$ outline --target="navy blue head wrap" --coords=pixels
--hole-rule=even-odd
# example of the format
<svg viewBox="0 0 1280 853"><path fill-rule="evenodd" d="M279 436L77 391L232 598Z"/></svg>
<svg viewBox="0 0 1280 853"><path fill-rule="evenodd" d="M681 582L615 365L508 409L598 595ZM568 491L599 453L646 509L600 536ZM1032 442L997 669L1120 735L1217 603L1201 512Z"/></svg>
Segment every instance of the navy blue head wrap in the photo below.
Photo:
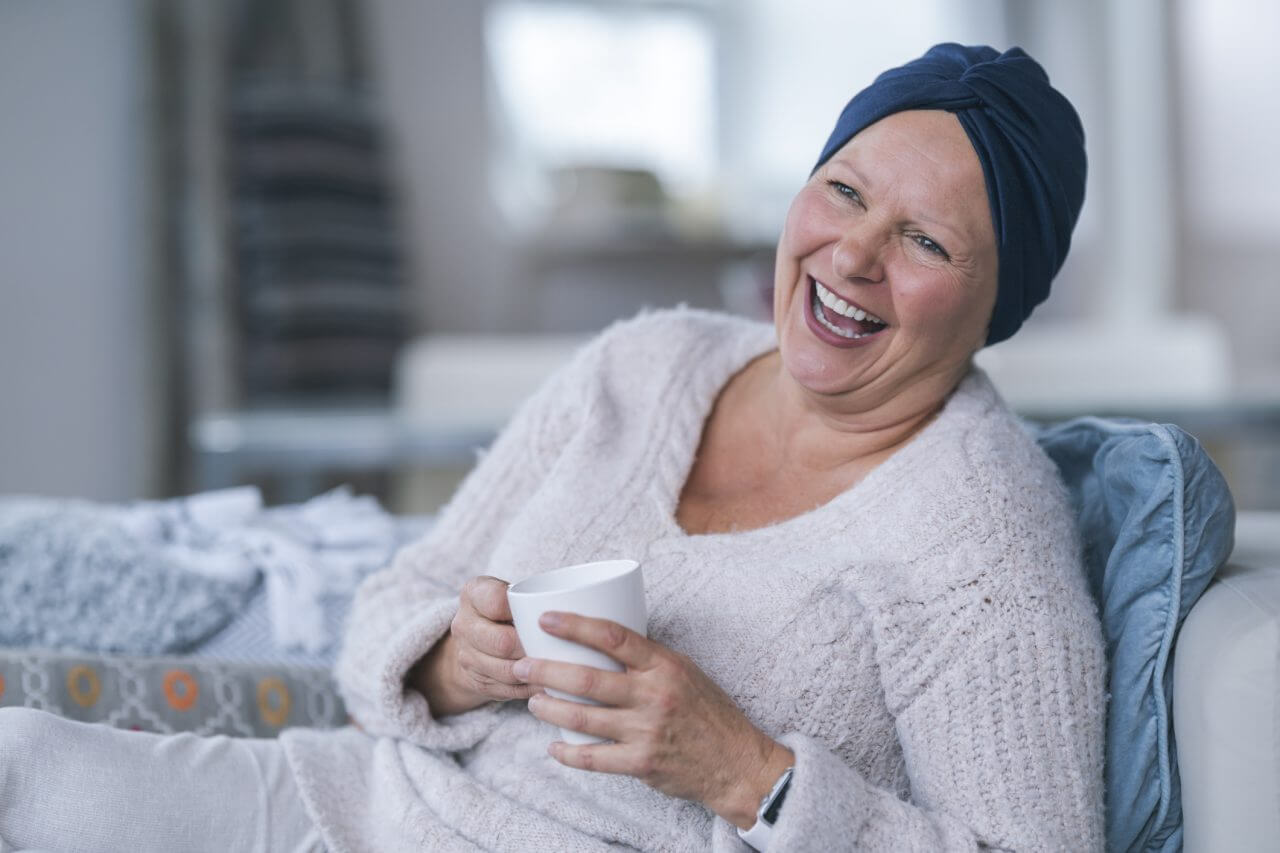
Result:
<svg viewBox="0 0 1280 853"><path fill-rule="evenodd" d="M987 46L936 45L920 58L884 73L846 105L815 167L815 171L858 132L892 113L917 109L938 109L955 113L981 161L998 250L998 292L986 342L992 345L1011 336L1049 292L1051 281L1063 264L1083 201L1086 171L1083 128L1070 102L1052 87L1043 68L1018 47L1001 53Z"/></svg>

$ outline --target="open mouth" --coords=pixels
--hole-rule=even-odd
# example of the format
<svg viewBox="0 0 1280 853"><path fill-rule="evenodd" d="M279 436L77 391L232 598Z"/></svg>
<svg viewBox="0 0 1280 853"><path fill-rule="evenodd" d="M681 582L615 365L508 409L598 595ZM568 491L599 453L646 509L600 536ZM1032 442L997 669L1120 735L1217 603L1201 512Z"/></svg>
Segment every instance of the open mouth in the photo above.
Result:
<svg viewBox="0 0 1280 853"><path fill-rule="evenodd" d="M887 324L880 318L860 307L849 303L827 288L815 278L810 277L811 284L810 293L812 316L820 327L846 340L856 340L869 337L887 328Z"/></svg>

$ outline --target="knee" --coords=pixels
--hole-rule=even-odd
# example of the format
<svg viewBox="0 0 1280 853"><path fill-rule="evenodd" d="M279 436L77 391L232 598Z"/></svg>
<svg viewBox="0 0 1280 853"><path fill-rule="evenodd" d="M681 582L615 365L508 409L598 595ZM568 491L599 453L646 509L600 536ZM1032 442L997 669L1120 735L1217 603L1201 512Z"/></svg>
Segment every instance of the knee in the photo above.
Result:
<svg viewBox="0 0 1280 853"><path fill-rule="evenodd" d="M47 755L51 746L51 734L60 718L53 714L28 708L6 707L0 709L0 838L4 838L16 803L20 801L20 795L29 788L39 769L42 755ZM0 850L5 849L0 841Z"/></svg>
<svg viewBox="0 0 1280 853"><path fill-rule="evenodd" d="M18 742L37 733L47 727L45 721L55 716L48 712L31 708L21 707L5 707L0 709L0 743L7 744Z"/></svg>
<svg viewBox="0 0 1280 853"><path fill-rule="evenodd" d="M47 744L47 739L52 729L50 722L58 719L50 713L27 708L7 707L0 709L0 799L3 799L4 781L14 778L16 773L31 764L33 756L38 756Z"/></svg>
<svg viewBox="0 0 1280 853"><path fill-rule="evenodd" d="M0 744L10 744L21 741L24 735L30 735L33 729L40 727L39 718L48 714L46 712L24 707L5 707L0 709Z"/></svg>
<svg viewBox="0 0 1280 853"><path fill-rule="evenodd" d="M51 713L28 708L0 707L0 851L10 850L5 844L16 844L20 848L32 846L43 848L45 844L18 843L33 817L40 802L44 772L44 760L58 743L58 725L67 721Z"/></svg>

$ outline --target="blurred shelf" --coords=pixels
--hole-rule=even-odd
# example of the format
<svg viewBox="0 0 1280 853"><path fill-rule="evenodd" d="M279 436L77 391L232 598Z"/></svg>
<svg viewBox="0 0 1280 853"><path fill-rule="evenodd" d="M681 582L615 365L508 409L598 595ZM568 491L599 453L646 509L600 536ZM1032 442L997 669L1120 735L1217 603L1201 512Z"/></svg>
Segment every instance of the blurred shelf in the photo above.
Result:
<svg viewBox="0 0 1280 853"><path fill-rule="evenodd" d="M210 413L192 422L188 438L195 460L196 489L201 491L229 487L246 482L255 475L271 475L281 478L284 500L295 501L313 497L319 490L320 476L335 472L386 471L415 466L430 469L468 469L474 462L476 451L490 444L496 435L496 429L458 424L436 430L414 424L389 406L351 408L276 408Z"/></svg>
<svg viewBox="0 0 1280 853"><path fill-rule="evenodd" d="M551 268L569 264L630 263L667 259L681 263L710 264L752 259L774 251L773 243L740 241L720 236L686 236L642 229L632 229L617 233L546 232L524 238L518 244L518 252L538 267Z"/></svg>

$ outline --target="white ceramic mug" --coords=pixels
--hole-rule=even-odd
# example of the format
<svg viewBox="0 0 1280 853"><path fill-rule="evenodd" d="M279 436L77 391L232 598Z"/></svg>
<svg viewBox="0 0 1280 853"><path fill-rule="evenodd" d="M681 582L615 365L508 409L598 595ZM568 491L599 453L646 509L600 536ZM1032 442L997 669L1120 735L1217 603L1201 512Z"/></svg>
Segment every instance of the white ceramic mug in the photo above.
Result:
<svg viewBox="0 0 1280 853"><path fill-rule="evenodd" d="M609 560L571 566L535 575L510 586L507 593L515 628L527 656L584 665L616 672L623 672L623 666L600 651L547 634L537 621L545 611L559 611L615 621L642 635L647 634L647 616L643 579L639 563L634 560ZM561 728L565 742L582 744L603 742L601 738ZM599 704L591 700L548 688L547 692L556 697L589 704Z"/></svg>

